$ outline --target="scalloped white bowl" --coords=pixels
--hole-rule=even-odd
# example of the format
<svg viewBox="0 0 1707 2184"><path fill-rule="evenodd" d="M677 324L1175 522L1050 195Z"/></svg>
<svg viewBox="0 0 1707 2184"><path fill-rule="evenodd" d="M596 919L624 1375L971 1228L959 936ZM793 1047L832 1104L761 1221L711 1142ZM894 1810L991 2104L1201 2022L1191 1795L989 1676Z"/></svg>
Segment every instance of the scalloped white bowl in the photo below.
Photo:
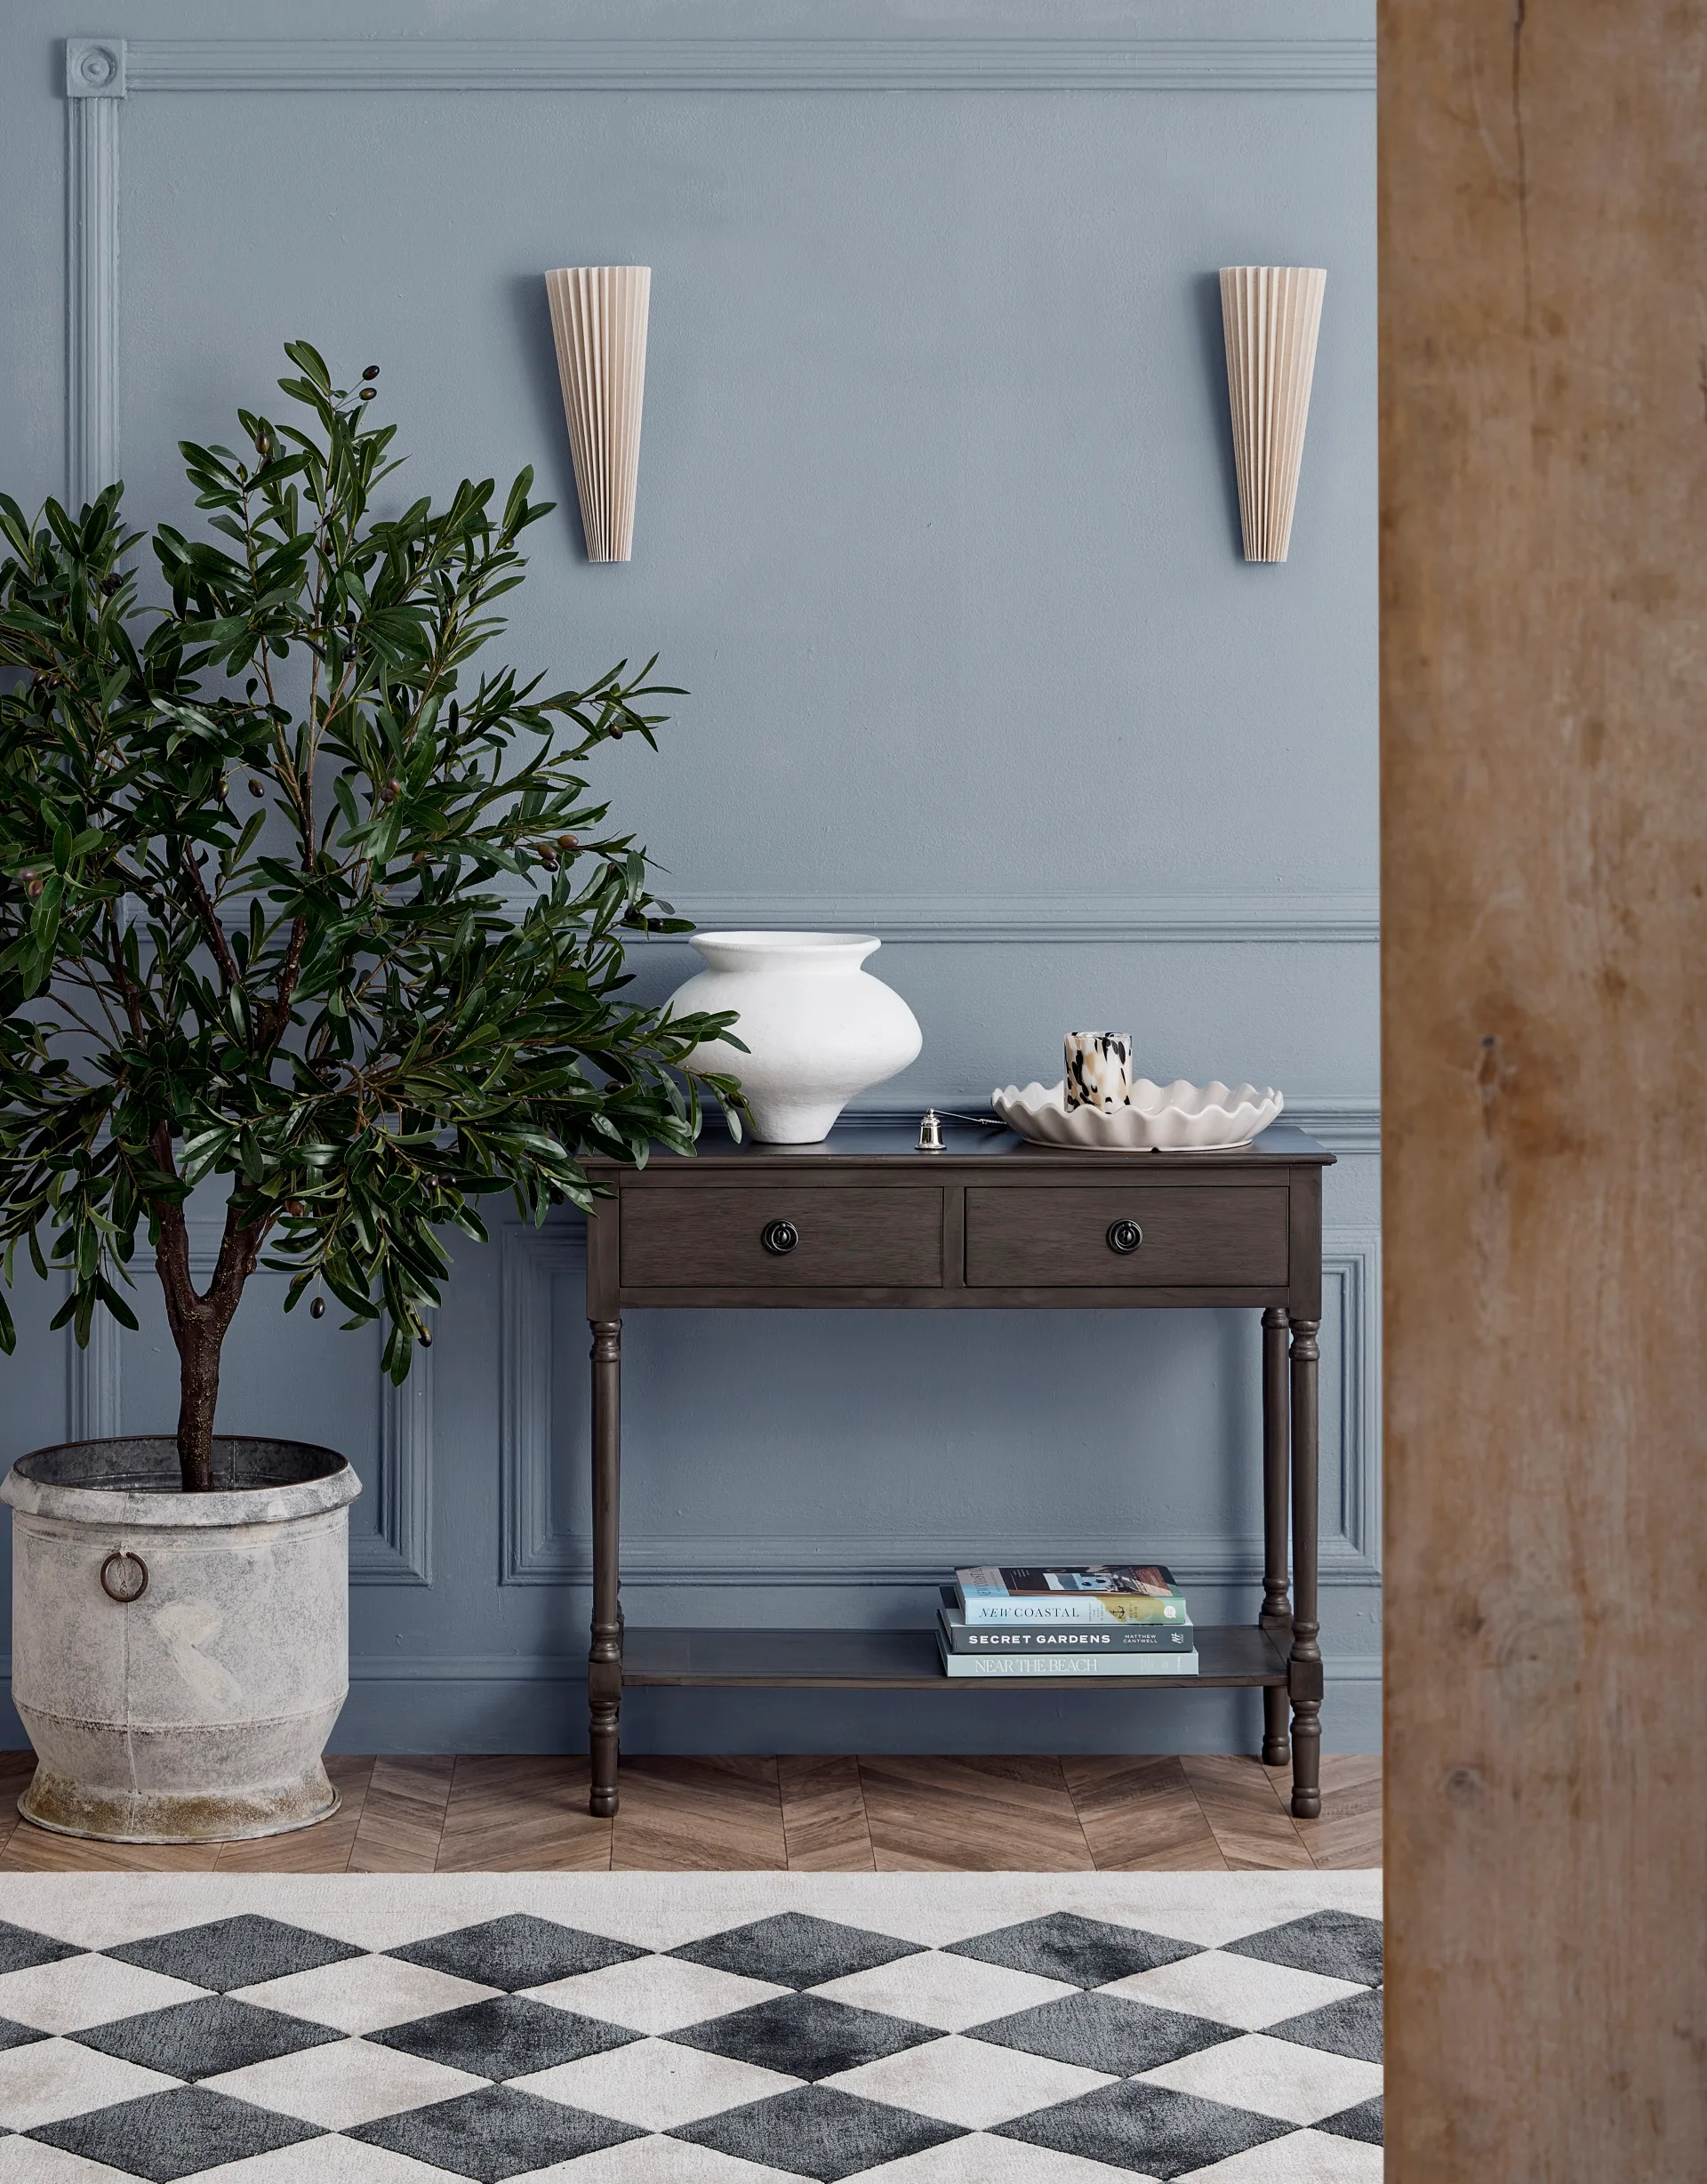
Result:
<svg viewBox="0 0 1707 2184"><path fill-rule="evenodd" d="M1278 1090L1243 1084L1233 1089L1218 1081L1199 1088L1180 1080L1164 1088L1142 1078L1132 1084L1129 1105L1105 1113L1087 1107L1066 1109L1062 1083L1046 1089L1035 1080L1022 1090L1013 1086L993 1091L992 1103L996 1114L1020 1135L1033 1143L1083 1150L1125 1151L1213 1151L1241 1147L1269 1126L1283 1110L1283 1096Z"/></svg>

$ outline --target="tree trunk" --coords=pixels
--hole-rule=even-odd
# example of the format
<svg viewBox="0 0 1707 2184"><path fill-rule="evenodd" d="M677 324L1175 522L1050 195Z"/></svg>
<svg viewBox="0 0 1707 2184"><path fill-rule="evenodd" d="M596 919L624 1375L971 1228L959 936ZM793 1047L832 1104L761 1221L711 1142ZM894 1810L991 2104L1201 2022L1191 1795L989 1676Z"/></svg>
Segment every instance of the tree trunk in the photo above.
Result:
<svg viewBox="0 0 1707 2184"><path fill-rule="evenodd" d="M205 1315L197 1313L177 1337L180 1369L180 1401L177 1433L182 1489L186 1493L212 1490L211 1448L219 1388L220 1356L225 1327L211 1325Z"/></svg>
<svg viewBox="0 0 1707 2184"><path fill-rule="evenodd" d="M263 1227L240 1224L233 1204L228 1204L224 1233L213 1276L206 1293L196 1292L190 1273L188 1234L180 1205L165 1209L160 1214L160 1238L156 1257L169 1324L180 1357L180 1403L177 1435L182 1490L188 1493L212 1491L212 1443L218 1398L222 1344L249 1276L256 1264Z"/></svg>

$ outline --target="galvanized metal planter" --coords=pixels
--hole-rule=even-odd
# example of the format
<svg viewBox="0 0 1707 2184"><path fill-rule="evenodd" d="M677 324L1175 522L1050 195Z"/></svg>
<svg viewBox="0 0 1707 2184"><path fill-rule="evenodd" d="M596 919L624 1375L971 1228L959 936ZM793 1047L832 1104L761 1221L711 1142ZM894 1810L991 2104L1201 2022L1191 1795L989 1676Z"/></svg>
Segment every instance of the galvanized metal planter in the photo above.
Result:
<svg viewBox="0 0 1707 2184"><path fill-rule="evenodd" d="M37 1754L37 1770L20 1809L31 1822L59 1832L126 1843L192 1843L265 1835L308 1826L337 1810L321 1754L348 1691L348 1507L361 1488L346 1458L328 1449L291 1441L220 1437L212 1443L216 1491L188 1496L180 1490L175 1441L150 1436L68 1443L20 1457L0 1488L13 1510L13 1700Z"/></svg>

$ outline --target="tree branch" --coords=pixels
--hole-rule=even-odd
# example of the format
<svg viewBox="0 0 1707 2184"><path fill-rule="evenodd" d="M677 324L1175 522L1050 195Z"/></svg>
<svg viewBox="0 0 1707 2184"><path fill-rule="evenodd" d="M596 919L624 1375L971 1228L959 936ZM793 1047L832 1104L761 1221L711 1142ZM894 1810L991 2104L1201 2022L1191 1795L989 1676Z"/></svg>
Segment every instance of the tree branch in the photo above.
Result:
<svg viewBox="0 0 1707 2184"><path fill-rule="evenodd" d="M186 838L180 844L184 871L196 907L228 989L242 985L241 974L201 875L193 844Z"/></svg>
<svg viewBox="0 0 1707 2184"><path fill-rule="evenodd" d="M115 907L109 902L105 911L108 930L109 959L115 984L120 993L132 1036L140 1041L145 1037L145 1029L140 994L130 977L124 960L123 937ZM168 1165L170 1158L169 1136L167 1145Z"/></svg>
<svg viewBox="0 0 1707 2184"><path fill-rule="evenodd" d="M223 1329L236 1311L244 1286L257 1264L259 1249L268 1224L264 1221L244 1223L237 1218L236 1195L228 1200L223 1233L214 1273L203 1301Z"/></svg>
<svg viewBox="0 0 1707 2184"><path fill-rule="evenodd" d="M306 943L308 927L306 917L299 914L293 922L291 936L278 975L274 1000L260 1011L257 1024L258 1045L264 1050L273 1046L287 1026Z"/></svg>

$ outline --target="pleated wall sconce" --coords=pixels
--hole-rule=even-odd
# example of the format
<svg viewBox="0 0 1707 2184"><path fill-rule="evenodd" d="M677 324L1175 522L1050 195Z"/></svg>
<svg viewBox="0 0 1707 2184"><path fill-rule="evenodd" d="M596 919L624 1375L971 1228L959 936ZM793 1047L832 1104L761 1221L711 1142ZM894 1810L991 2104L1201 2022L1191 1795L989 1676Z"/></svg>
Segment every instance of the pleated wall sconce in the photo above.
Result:
<svg viewBox="0 0 1707 2184"><path fill-rule="evenodd" d="M650 268L643 267L574 268L549 271L545 276L588 557L594 563L628 561L631 557L648 325Z"/></svg>
<svg viewBox="0 0 1707 2184"><path fill-rule="evenodd" d="M1226 360L1245 558L1248 562L1285 562L1296 497L1326 277L1325 269L1291 267L1233 267L1220 269Z"/></svg>

